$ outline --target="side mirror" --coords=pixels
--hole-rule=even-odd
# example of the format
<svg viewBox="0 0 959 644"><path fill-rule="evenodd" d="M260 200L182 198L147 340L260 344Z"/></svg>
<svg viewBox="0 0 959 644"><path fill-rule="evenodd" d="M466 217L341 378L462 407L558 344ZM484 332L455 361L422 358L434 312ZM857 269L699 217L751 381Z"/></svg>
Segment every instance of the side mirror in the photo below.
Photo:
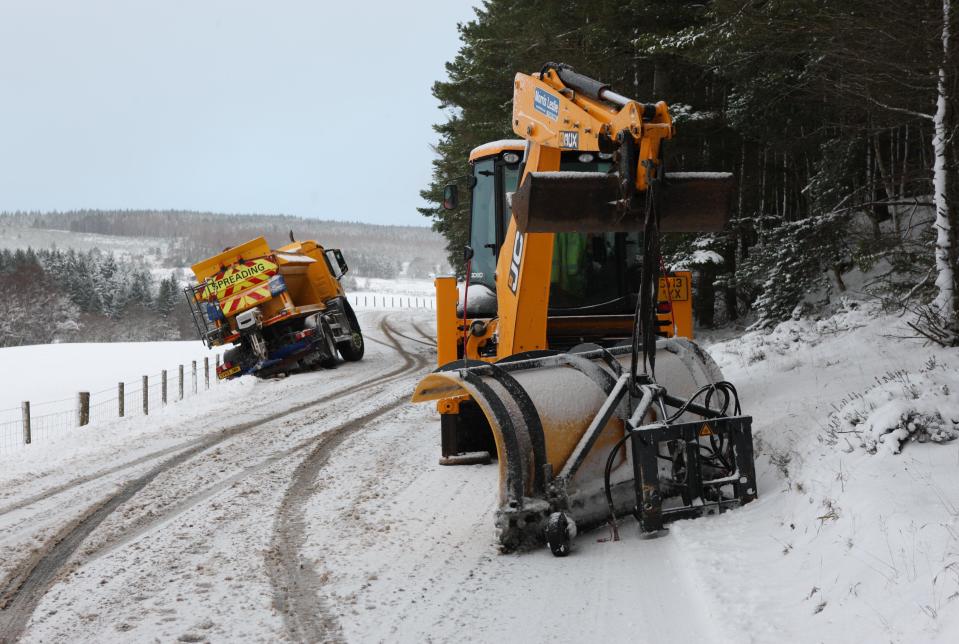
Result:
<svg viewBox="0 0 959 644"><path fill-rule="evenodd" d="M344 275L348 272L349 269L340 249L327 249L325 253L328 265L335 279L339 280Z"/></svg>
<svg viewBox="0 0 959 644"><path fill-rule="evenodd" d="M465 245L463 251L464 262L468 262L474 257L474 252L473 248L469 245Z"/></svg>
<svg viewBox="0 0 959 644"><path fill-rule="evenodd" d="M458 200L458 187L454 184L447 184L444 189L443 203L442 205L445 210L453 210L457 208L459 203Z"/></svg>

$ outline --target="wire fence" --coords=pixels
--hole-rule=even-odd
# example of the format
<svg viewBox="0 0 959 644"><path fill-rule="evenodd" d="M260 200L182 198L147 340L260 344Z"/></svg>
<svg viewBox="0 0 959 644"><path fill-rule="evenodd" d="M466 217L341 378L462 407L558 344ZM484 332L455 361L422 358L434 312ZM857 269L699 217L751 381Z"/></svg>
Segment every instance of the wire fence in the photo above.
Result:
<svg viewBox="0 0 959 644"><path fill-rule="evenodd" d="M347 295L349 301L355 309L370 310L416 309L431 310L435 309L435 296L396 295L373 293L356 293Z"/></svg>
<svg viewBox="0 0 959 644"><path fill-rule="evenodd" d="M5 453L13 450L23 445L23 440L22 433L23 425L22 420L12 420L0 421L0 453Z"/></svg>
<svg viewBox="0 0 959 644"><path fill-rule="evenodd" d="M215 367L220 361L216 355L216 365L211 357L179 365L175 369L146 375L136 380L120 382L117 386L93 392L78 392L77 396L51 401L25 402L19 407L0 409L0 454L10 453L70 432L122 418L132 418L148 415L168 405L200 395L212 389L219 381L216 377ZM435 297L422 295L396 295L377 293L354 293L347 296L357 310L435 310Z"/></svg>
<svg viewBox="0 0 959 644"><path fill-rule="evenodd" d="M93 392L79 392L76 396L57 400L38 402L25 401L20 406L0 410L0 454L10 453L64 434L122 418L133 418L149 415L170 404L201 395L211 390L219 383L215 370L219 363L219 356L209 357L179 365L173 370L166 370L142 376L136 380L120 382L116 386Z"/></svg>

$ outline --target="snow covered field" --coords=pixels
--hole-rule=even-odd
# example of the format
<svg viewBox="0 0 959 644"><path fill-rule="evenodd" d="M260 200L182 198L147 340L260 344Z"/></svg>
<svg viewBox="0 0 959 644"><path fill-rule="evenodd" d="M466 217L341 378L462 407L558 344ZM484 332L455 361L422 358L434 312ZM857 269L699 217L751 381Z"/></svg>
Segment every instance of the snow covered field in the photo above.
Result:
<svg viewBox="0 0 959 644"><path fill-rule="evenodd" d="M357 310L416 309L435 310L435 288L433 280L400 278L394 279L385 279L356 277L355 286L347 289L349 300Z"/></svg>
<svg viewBox="0 0 959 644"><path fill-rule="evenodd" d="M829 320L787 322L770 335L750 334L709 347L754 419L760 500L718 517L674 523L663 538L642 541L632 520L619 527L624 540L610 543L606 529L579 535L572 556L560 561L544 550L514 555L497 554L492 537L496 466L439 467L438 417L433 406L405 403L419 375L434 367L430 311L361 312L369 350L363 361L276 381L241 379L157 416L104 425L94 434L72 434L69 445L31 445L28 456L0 456L0 580L0 633L22 633L24 641L315 641L904 642L954 642L959 634L959 442L936 443L959 425L959 355L898 338L900 321L852 306Z"/></svg>
<svg viewBox="0 0 959 644"><path fill-rule="evenodd" d="M406 296L431 297L436 294L433 279L413 279L407 278L385 279L377 278L355 277L356 286L349 293L380 293Z"/></svg>
<svg viewBox="0 0 959 644"><path fill-rule="evenodd" d="M74 403L78 390L93 392L108 389L115 393L117 382L136 382L143 375L155 374L166 368L171 376L180 364L188 365L194 360L201 362L205 356L212 362L217 351L211 351L198 341L174 342L108 343L79 343L0 348L0 409L18 408L21 401L54 401L67 398Z"/></svg>
<svg viewBox="0 0 959 644"><path fill-rule="evenodd" d="M169 402L177 399L179 366L184 365L184 398L193 397L192 360L197 362L197 394L206 394L203 370L204 358L209 359L211 387L218 387L215 376L215 357L222 349L208 350L200 341L182 342L107 343L72 343L0 348L0 455L23 450L21 402L30 401L34 449L37 444L60 440L68 434L82 430L77 427L78 391L90 392L90 414L91 428L118 417L118 382L124 382L127 417L142 414L142 375L148 376L148 402L152 415L161 412L161 371L167 370Z"/></svg>
<svg viewBox="0 0 959 644"><path fill-rule="evenodd" d="M171 239L159 238L130 237L73 232L75 231L37 228L0 224L0 249L16 250L29 248L38 249L72 249L82 252L94 250L112 254L129 261L142 261L149 266L160 267L160 260L167 252L171 243Z"/></svg>

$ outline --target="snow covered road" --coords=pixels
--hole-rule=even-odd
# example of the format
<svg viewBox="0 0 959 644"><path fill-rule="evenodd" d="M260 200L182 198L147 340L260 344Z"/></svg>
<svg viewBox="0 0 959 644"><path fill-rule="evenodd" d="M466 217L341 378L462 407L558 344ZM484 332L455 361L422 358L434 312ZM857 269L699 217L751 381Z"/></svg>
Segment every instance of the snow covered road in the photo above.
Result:
<svg viewBox="0 0 959 644"><path fill-rule="evenodd" d="M624 541L591 549L586 541L576 557L559 563L546 550L520 555L498 555L491 535L497 472L494 466L444 468L438 465L438 420L433 406L405 404L416 380L434 365L430 314L368 314L363 319L369 341L365 360L278 381L241 380L192 416L185 413L149 420L157 425L62 462L40 460L0 474L0 577L0 639L31 641L338 641L546 640L560 638L621 640L708 639L708 622L688 614L668 616L695 594L671 540L641 541L627 528ZM262 403L252 410L238 410L244 399ZM621 600L648 595L640 604ZM656 594L648 597L651 580L655 580Z"/></svg>
<svg viewBox="0 0 959 644"><path fill-rule="evenodd" d="M298 461L314 447L318 437L343 433L344 421L369 416L371 408L387 410L403 402L415 377L429 366L426 349L416 355L403 349L391 334L389 323L368 317L369 357L360 363L345 364L335 371L305 374L283 381L253 382L214 409L178 428L189 439L171 446L166 435L148 436L164 446L117 465L123 447L85 462L52 463L46 473L7 481L0 511L4 572L11 576L3 586L0 633L4 639L14 639L34 615L25 639L99 640L113 632L117 640L152 636L181 637L166 613L155 623L144 623L143 596L131 590L149 584L166 565L178 570L184 560L187 528L195 527L199 534L191 535L193 547L215 547L227 533L233 539L252 531L265 534L264 548L253 550L242 547L220 553L232 562L219 570L228 579L216 589L231 594L231 580L243 588L242 597L250 597L248 558L260 561L252 575L269 590L263 555L271 533L271 518L277 511ZM265 403L252 412L236 413L242 395ZM157 570L149 568L141 553L164 553ZM265 639L283 629L281 624L263 624L258 634ZM199 595L206 586L185 590L166 583L163 591ZM227 507L237 522L223 531L224 520L216 511ZM93 594L83 587L90 574L99 575ZM186 604L202 612L205 601L193 596ZM220 631L220 636L232 637L240 633ZM266 616L276 618L276 613L267 606ZM124 622L126 611L136 616ZM88 470L77 477L76 467ZM137 625L147 630L133 633ZM117 579L112 587L105 580Z"/></svg>
<svg viewBox="0 0 959 644"><path fill-rule="evenodd" d="M406 404L416 380L435 365L429 312L361 313L368 344L364 361L279 380L240 379L219 386L209 395L144 416L86 430L0 458L0 641L41 642L181 641L620 642L952 642L959 631L959 469L959 444L908 443L902 454L869 453L848 440L830 443L828 429L889 400L935 405L959 426L959 355L889 341L887 322L854 311L837 321L787 323L772 335L753 335L711 347L728 377L737 383L754 421L760 498L753 504L718 517L676 522L664 538L643 541L633 520L622 521L618 543L602 529L578 536L572 556L555 560L546 549L506 556L496 551L493 527L498 472L495 466L440 467L438 416L432 405Z"/></svg>

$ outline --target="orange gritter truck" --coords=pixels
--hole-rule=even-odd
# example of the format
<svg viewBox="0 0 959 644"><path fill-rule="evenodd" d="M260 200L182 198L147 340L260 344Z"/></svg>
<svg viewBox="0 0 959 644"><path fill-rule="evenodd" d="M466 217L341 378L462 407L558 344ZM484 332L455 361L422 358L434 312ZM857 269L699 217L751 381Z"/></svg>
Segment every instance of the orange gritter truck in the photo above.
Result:
<svg viewBox="0 0 959 644"><path fill-rule="evenodd" d="M364 352L364 340L356 316L339 281L349 271L340 249L325 249L314 241L294 241L291 233L291 243L273 251L262 236L192 265L197 284L186 288L185 292L200 339L209 347L232 344L217 371L218 378L225 379L248 374L265 377L302 369L335 367L339 356L348 361L360 361Z"/></svg>

